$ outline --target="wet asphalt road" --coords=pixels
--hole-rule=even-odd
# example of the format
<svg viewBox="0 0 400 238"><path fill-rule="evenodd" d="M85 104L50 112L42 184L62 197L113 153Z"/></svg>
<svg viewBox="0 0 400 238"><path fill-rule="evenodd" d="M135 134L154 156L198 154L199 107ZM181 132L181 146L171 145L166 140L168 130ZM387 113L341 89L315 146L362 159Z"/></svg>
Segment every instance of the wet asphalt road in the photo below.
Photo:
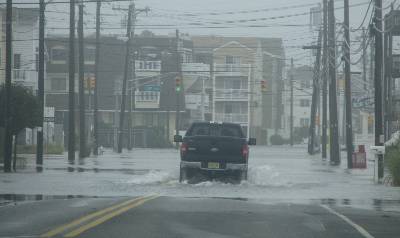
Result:
<svg viewBox="0 0 400 238"><path fill-rule="evenodd" d="M387 212L371 210L364 210L347 207L339 207L316 204L299 204L272 202L268 203L260 203L254 200L239 199L209 198L146 197L134 198L88 198L54 199L39 201L10 204L0 207L0 237L90 237L102 238L117 237L121 238L130 237L192 237L196 238L211 237L272 237L283 238L338 237L342 238L385 237L399 237L400 231L400 214L395 212Z"/></svg>

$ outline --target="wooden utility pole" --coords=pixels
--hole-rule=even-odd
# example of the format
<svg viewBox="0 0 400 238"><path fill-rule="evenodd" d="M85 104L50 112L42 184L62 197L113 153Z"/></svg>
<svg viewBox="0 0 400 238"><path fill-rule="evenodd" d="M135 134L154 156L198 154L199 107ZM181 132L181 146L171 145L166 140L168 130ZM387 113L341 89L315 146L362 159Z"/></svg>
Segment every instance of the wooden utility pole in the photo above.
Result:
<svg viewBox="0 0 400 238"><path fill-rule="evenodd" d="M44 100L44 42L45 14L44 16L45 8L45 4L44 0L40 0L39 5L39 39L38 72L38 95L40 115L40 119L41 125L40 123L39 128L37 131L37 138L36 161L36 168L38 172L42 171L43 159L43 133L44 111L44 105L45 107Z"/></svg>
<svg viewBox="0 0 400 238"><path fill-rule="evenodd" d="M101 19L100 17L101 5L101 1L97 1L96 6L96 44L95 60L94 73L95 78L94 93L94 108L93 115L94 143L94 147L93 151L94 155L98 155L99 140L98 129L98 91L99 75L98 70L99 72L100 56L100 23Z"/></svg>
<svg viewBox="0 0 400 238"><path fill-rule="evenodd" d="M363 26L362 31L362 66L363 64L362 68L363 72L362 74L363 80L364 85L363 88L366 92L368 90L367 85L367 66L366 68L367 62L367 56L366 41L368 36L367 36L365 32L365 28Z"/></svg>
<svg viewBox="0 0 400 238"><path fill-rule="evenodd" d="M12 0L7 0L6 5L6 61L5 84L5 98L4 119L5 117L4 126L5 134L4 141L4 172L11 172L12 147L12 136L11 129L13 121L12 122L11 107L11 84L12 70L11 72L12 64L12 4L13 4Z"/></svg>
<svg viewBox="0 0 400 238"><path fill-rule="evenodd" d="M382 16L382 0L375 0L375 9L373 25L374 29L375 41L375 67L374 71L375 101L375 146L382 146L384 141L383 134L383 128L382 95L382 79L383 49ZM378 179L383 178L383 155L378 155Z"/></svg>
<svg viewBox="0 0 400 238"><path fill-rule="evenodd" d="M293 58L291 58L291 65L290 82L290 144L292 147L294 143L293 132L294 123L293 114L293 102L294 98L293 91L293 81L294 67Z"/></svg>
<svg viewBox="0 0 400 238"><path fill-rule="evenodd" d="M328 77L329 79L328 70L329 66L328 65L329 60L328 51L328 0L323 0L323 56L322 60L323 70L322 80L323 78L322 89L322 137L321 141L322 145L322 158L325 159L327 158L327 121L328 123L327 116L327 110L328 92L327 88L328 84Z"/></svg>
<svg viewBox="0 0 400 238"><path fill-rule="evenodd" d="M319 87L320 69L321 47L321 41L322 33L320 29L318 37L317 50L316 59L314 68L313 83L313 88L312 101L310 118L309 137L308 148L308 152L311 156L315 153L314 148L315 150L315 126L316 122L317 110L318 105L320 88Z"/></svg>
<svg viewBox="0 0 400 238"><path fill-rule="evenodd" d="M180 97L183 90L182 81L181 62L180 50L179 45L180 47L179 40L179 31L177 28L176 33L176 53L177 73L177 81L178 79L180 83L179 87L181 87L180 89L176 88L176 112L175 129L176 133L174 134L179 135L180 117ZM178 148L179 146L179 142L176 142L176 147Z"/></svg>
<svg viewBox="0 0 400 238"><path fill-rule="evenodd" d="M78 28L79 60L79 98L79 140L80 144L79 149L79 158L84 158L86 155L86 136L85 130L86 132L85 121L85 92L84 83L85 79L84 74L85 69L84 62L84 46L83 13L84 15L83 8L84 6L82 0L79 4L79 11Z"/></svg>
<svg viewBox="0 0 400 238"><path fill-rule="evenodd" d="M344 0L344 51L345 65L344 69L345 77L345 106L346 128L346 139L347 161L347 166L350 170L353 166L352 164L353 148L353 140L352 117L352 107L351 84L351 75L350 42L349 13L349 0Z"/></svg>
<svg viewBox="0 0 400 238"><path fill-rule="evenodd" d="M75 161L75 41L75 0L70 0L70 21L69 44L69 107L68 140L68 159L71 164Z"/></svg>
<svg viewBox="0 0 400 238"><path fill-rule="evenodd" d="M132 128L134 120L133 119L134 115L132 115L135 107L135 94L136 88L135 90L136 84L136 64L135 66L136 58L136 53L134 49L132 53L133 54L132 59L132 80L130 81L129 92L129 105L128 124L128 150L132 150L133 146L134 136L133 138L134 128ZM136 20L134 17L134 22L136 22Z"/></svg>
<svg viewBox="0 0 400 238"><path fill-rule="evenodd" d="M337 99L336 76L336 56L335 27L334 4L334 0L330 0L328 5L328 9L329 15L328 14L329 26L329 42L328 40L329 48L329 74L330 78L329 85L329 104L330 126L330 160L331 164L336 165L340 165L340 152L338 134L338 130Z"/></svg>
<svg viewBox="0 0 400 238"><path fill-rule="evenodd" d="M126 51L125 60L124 75L122 89L122 93L120 116L118 132L118 148L117 152L122 154L123 142L124 120L125 113L126 101L127 84L129 73L129 68L131 52L131 40L132 36L131 32L132 22L132 17L135 10L135 6L133 2L129 6L128 14L127 31L126 36L127 34Z"/></svg>

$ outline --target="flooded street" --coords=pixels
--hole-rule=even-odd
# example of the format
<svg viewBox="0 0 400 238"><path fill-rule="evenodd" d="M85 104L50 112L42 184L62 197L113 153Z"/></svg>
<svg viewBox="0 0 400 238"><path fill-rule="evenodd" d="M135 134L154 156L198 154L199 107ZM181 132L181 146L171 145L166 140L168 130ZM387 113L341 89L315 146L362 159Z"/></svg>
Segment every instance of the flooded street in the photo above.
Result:
<svg viewBox="0 0 400 238"><path fill-rule="evenodd" d="M178 151L171 149L137 149L119 155L109 151L98 157L91 157L72 165L67 163L66 158L60 157L49 158L45 160L45 167L43 173L37 173L31 162L25 168L14 174L0 174L0 194L8 194L8 196L3 196L3 200L24 200L22 196L12 195L41 195L31 196L27 199L60 197L64 198L80 196L101 197L142 196L153 194L175 197L218 197L247 199L263 203L315 203L390 211L399 211L400 200L400 189L384 185L376 185L373 181L373 161L369 161L367 170L350 170L345 169L345 161L338 167L330 166L328 161L322 161L319 156L309 156L304 153L304 146L294 147L253 147L250 153L248 181L243 181L239 184L232 184L219 181L206 181L195 184L179 183L179 160Z"/></svg>

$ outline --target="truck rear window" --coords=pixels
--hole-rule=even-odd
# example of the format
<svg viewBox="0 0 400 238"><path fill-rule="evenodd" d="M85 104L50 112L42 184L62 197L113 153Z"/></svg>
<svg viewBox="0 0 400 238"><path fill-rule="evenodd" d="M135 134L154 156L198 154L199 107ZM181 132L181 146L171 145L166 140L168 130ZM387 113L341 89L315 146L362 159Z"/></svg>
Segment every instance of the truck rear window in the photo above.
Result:
<svg viewBox="0 0 400 238"><path fill-rule="evenodd" d="M221 136L232 137L243 138L244 136L240 126L220 124L193 124L192 126L187 132L186 136Z"/></svg>

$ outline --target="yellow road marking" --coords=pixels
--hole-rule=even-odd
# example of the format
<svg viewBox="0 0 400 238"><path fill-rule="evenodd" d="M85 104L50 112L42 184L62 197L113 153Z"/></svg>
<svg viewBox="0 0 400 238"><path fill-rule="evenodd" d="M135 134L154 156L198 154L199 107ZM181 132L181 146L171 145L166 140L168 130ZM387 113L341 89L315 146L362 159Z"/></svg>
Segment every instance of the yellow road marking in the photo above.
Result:
<svg viewBox="0 0 400 238"><path fill-rule="evenodd" d="M114 211L103 216L99 218L72 231L66 234L64 237L74 237L94 227L99 225L104 222L129 210L139 206L150 200L157 198L159 196L152 196L140 200L135 202L132 204L123 207L118 210Z"/></svg>
<svg viewBox="0 0 400 238"><path fill-rule="evenodd" d="M56 228L45 233L40 236L40 237L44 238L48 238L63 232L63 231L81 224L82 223L102 215L111 211L138 201L145 198L141 197L138 198L132 199L115 205L104 209L87 215L80 218L69 223Z"/></svg>

